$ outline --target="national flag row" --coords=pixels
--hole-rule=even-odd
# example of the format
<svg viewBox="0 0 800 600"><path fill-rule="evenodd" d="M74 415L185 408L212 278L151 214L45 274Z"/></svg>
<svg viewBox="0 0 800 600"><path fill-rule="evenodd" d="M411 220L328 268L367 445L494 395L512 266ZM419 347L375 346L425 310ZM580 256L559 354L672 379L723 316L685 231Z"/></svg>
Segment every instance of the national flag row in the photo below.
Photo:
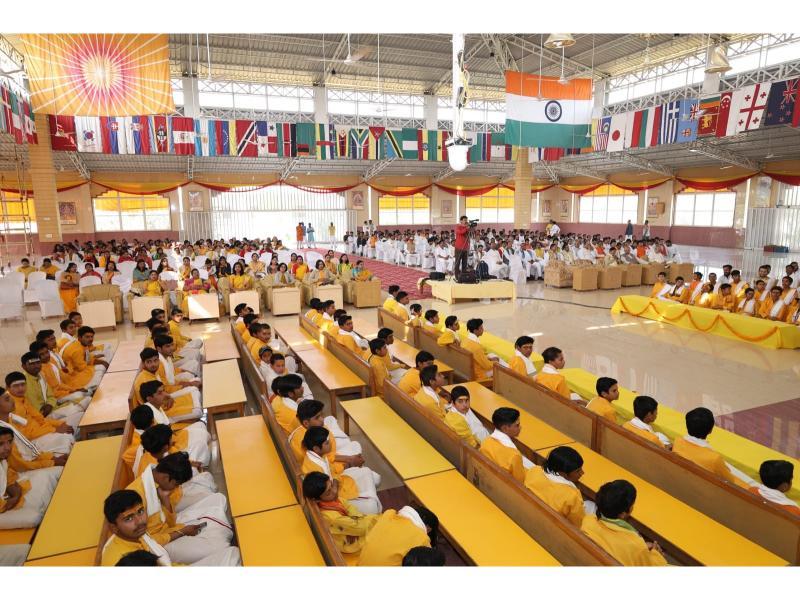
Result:
<svg viewBox="0 0 800 600"><path fill-rule="evenodd" d="M786 125L800 127L800 78L790 80L753 84L740 89L699 98L678 100L657 106L601 118L592 122L592 150L613 152L631 148L645 148L668 144L690 142L702 137L727 137L762 127Z"/></svg>
<svg viewBox="0 0 800 600"><path fill-rule="evenodd" d="M20 97L12 90L4 85L0 84L0 132L8 133L17 144L29 143L34 144L38 142L33 110L29 102Z"/></svg>
<svg viewBox="0 0 800 600"><path fill-rule="evenodd" d="M90 117L54 116L50 115L51 143L54 150L119 154L168 154L206 156L278 157L315 157L321 160L341 158L362 159L378 159L393 158L409 160L448 161L447 141L450 134L445 131L420 130L415 128L392 130L382 127L353 128L311 123L284 123L248 120L228 120L198 119L176 116ZM469 155L470 162L512 160L512 148L504 141L504 133L470 133L473 143Z"/></svg>

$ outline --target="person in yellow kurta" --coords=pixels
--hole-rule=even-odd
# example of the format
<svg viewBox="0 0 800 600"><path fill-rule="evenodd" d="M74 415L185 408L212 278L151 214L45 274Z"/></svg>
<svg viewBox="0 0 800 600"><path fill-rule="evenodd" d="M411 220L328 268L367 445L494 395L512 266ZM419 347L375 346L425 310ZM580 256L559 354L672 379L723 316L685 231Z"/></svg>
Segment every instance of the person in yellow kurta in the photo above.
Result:
<svg viewBox="0 0 800 600"><path fill-rule="evenodd" d="M397 303L395 296L400 290L400 287L397 285L390 285L387 290L388 294L381 307L388 312L393 313Z"/></svg>
<svg viewBox="0 0 800 600"><path fill-rule="evenodd" d="M211 293L214 289L209 281L200 277L199 269L193 268L188 278L184 280L183 289L183 300L181 306L181 308L185 314L188 313L188 300L190 295L205 294Z"/></svg>
<svg viewBox="0 0 800 600"><path fill-rule="evenodd" d="M683 277L679 276L675 280L675 284L670 287L666 294L662 296L662 299L681 303L685 303L689 293L689 287L685 285L685 281Z"/></svg>
<svg viewBox="0 0 800 600"><path fill-rule="evenodd" d="M522 335L515 342L515 353L509 363L509 368L520 375L528 377L533 377L538 373L530 357L533 351L534 340L531 336Z"/></svg>
<svg viewBox="0 0 800 600"><path fill-rule="evenodd" d="M461 343L461 347L471 353L473 360L473 379L480 380L493 377L493 364L500 360L496 357L490 358L479 342L479 338L484 332L483 319L474 318L468 320L467 325L468 335Z"/></svg>
<svg viewBox="0 0 800 600"><path fill-rule="evenodd" d="M344 315L338 319L338 325L339 329L336 337L336 341L355 354L361 356L364 351L369 349L369 342L365 339L354 332L354 329L352 317L348 315Z"/></svg>
<svg viewBox="0 0 800 600"><path fill-rule="evenodd" d="M375 515L367 515L362 513L348 501L339 498L339 482L322 472L309 472L304 478L302 486L304 496L308 499L316 502L322 516L328 526L335 545L343 554L350 554L359 553L363 547L366 536L373 527L379 517Z"/></svg>
<svg viewBox="0 0 800 600"><path fill-rule="evenodd" d="M18 472L23 471L29 471L57 466L63 466L66 462L74 439L69 433L57 434L54 429L50 429L51 434L43 436L39 433L39 440L33 441L29 436L35 435L41 428L39 424L34 421L30 421L23 426L17 418L15 398L8 392L0 386L0 426L10 430L14 433L14 442L8 461L9 467ZM49 447L52 451L43 449ZM63 428L68 427L62 423Z"/></svg>
<svg viewBox="0 0 800 600"><path fill-rule="evenodd" d="M446 409L450 402L451 394L442 388L445 383L445 377L438 372L438 368L435 364L422 369L420 373L421 388L414 397L415 401L428 411L434 416L444 420L446 413Z"/></svg>
<svg viewBox="0 0 800 600"><path fill-rule="evenodd" d="M230 289L231 293L250 290L253 288L254 282L253 277L245 273L244 267L241 262L238 262L233 265L231 274L228 278L230 285Z"/></svg>
<svg viewBox="0 0 800 600"><path fill-rule="evenodd" d="M286 434L290 434L301 425L296 416L298 403L303 397L304 392L302 379L298 375L292 374L288 374L283 376L278 377L273 381L272 388L276 392L270 403L276 419L278 423Z"/></svg>
<svg viewBox="0 0 800 600"><path fill-rule="evenodd" d="M201 338L193 339L184 335L181 330L180 325L184 318L184 313L179 307L174 307L171 311L171 317L167 324L169 329L169 333L176 345L176 351L184 357L190 357L191 352L187 354L187 350L195 351L199 354L202 354L203 342Z"/></svg>
<svg viewBox="0 0 800 600"><path fill-rule="evenodd" d="M398 387L405 393L412 397L414 397L421 387L420 372L426 367L434 364L434 359L433 355L426 351L419 351L415 357L415 368L409 369L403 376L398 383Z"/></svg>
<svg viewBox="0 0 800 600"><path fill-rule="evenodd" d="M508 407L502 407L495 410L492 416L494 431L485 439L480 448L480 452L496 463L499 467L511 474L520 483L524 482L526 470L532 467L533 463L523 456L513 442L513 438L517 437L521 431L520 418L520 412L516 409Z"/></svg>
<svg viewBox="0 0 800 600"><path fill-rule="evenodd" d="M148 276L148 278L144 287L143 296L152 297L162 297L165 290L163 285L159 278L157 271L151 270Z"/></svg>
<svg viewBox="0 0 800 600"><path fill-rule="evenodd" d="M375 388L375 392L379 397L383 398L384 392L384 381L391 378L385 363L385 357L389 354L385 341L381 339L374 339L369 341L369 354L367 361L370 367Z"/></svg>
<svg viewBox="0 0 800 600"><path fill-rule="evenodd" d="M669 291L670 287L666 280L666 272L659 272L657 275L657 280L654 284L651 290L650 298L661 299Z"/></svg>
<svg viewBox="0 0 800 600"><path fill-rule="evenodd" d="M423 317L422 312L422 308L421 304L417 303L413 303L408 305L409 318L406 321L406 325L410 327L422 327Z"/></svg>
<svg viewBox="0 0 800 600"><path fill-rule="evenodd" d="M458 436L473 448L477 448L490 435L486 429L470 408L470 395L468 389L464 386L458 385L453 388L450 394L450 405L446 407L446 411L444 419L446 425L452 429Z"/></svg>
<svg viewBox="0 0 800 600"><path fill-rule="evenodd" d="M393 309L393 314L404 321L407 321L412 317L407 307L410 302L410 298L407 292L399 291L396 296L396 304Z"/></svg>
<svg viewBox="0 0 800 600"><path fill-rule="evenodd" d="M648 396L637 396L633 401L634 418L628 422L624 423L623 428L632 433L639 436L660 447L670 450L672 445L668 437L662 433L658 432L653 428L652 424L656 421L658 413L658 404L656 400Z"/></svg>
<svg viewBox="0 0 800 600"><path fill-rule="evenodd" d="M179 276L181 280L186 280L191 276L192 268L191 263L191 259L188 257L184 257L181 265L178 271Z"/></svg>
<svg viewBox="0 0 800 600"><path fill-rule="evenodd" d="M140 352L141 368L134 380L132 406L140 406L145 402L141 395L140 389L143 384L154 381L160 381L164 386L165 391L170 395L170 402L164 407L164 411L172 422L176 422L176 428L184 427L178 422L194 419L197 415L192 394L178 394L172 398L172 393L182 390L187 384L180 382L173 384L167 384L159 379L160 355L158 351L153 348L145 348Z"/></svg>
<svg viewBox="0 0 800 600"><path fill-rule="evenodd" d="M25 287L27 288L29 274L38 270L36 267L31 266L30 262L28 258L21 258L21 266L17 267L16 271L21 273L25 276L24 283Z"/></svg>
<svg viewBox="0 0 800 600"><path fill-rule="evenodd" d="M404 506L398 511L391 508L379 516L375 524L366 536L359 558L358 566L401 566L403 559L412 548L421 547L434 548L437 542L439 521L435 514L423 507Z"/></svg>
<svg viewBox="0 0 800 600"><path fill-rule="evenodd" d="M586 514L586 509L591 508L590 513L594 512L594 503L585 503L581 494L576 485L584 473L582 468L583 460L581 456L574 448L567 446L560 446L550 451L543 466L535 466L527 471L524 485L551 508L566 518L576 526L580 527Z"/></svg>
<svg viewBox="0 0 800 600"><path fill-rule="evenodd" d="M461 326L456 315L451 315L445 318L445 328L437 340L437 345L444 347L450 345L460 346L461 342L460 328Z"/></svg>
<svg viewBox="0 0 800 600"><path fill-rule="evenodd" d="M83 326L78 329L76 339L66 344L61 351L61 356L67 369L67 374L63 377L65 384L75 389L83 388L93 393L99 384L108 367L108 362L96 355L92 355L90 350L93 345L95 332L91 327Z"/></svg>
<svg viewBox="0 0 800 600"><path fill-rule="evenodd" d="M717 310L720 310L728 312L734 312L736 301L736 296L733 294L731 285L727 283L721 285L710 308Z"/></svg>
<svg viewBox="0 0 800 600"><path fill-rule="evenodd" d="M333 416L323 417L324 403L311 399L304 399L297 404L296 418L301 425L288 435L289 444L298 463L302 463L305 456L305 450L302 445L302 441L308 428L313 426L324 427L333 435L330 439L331 451L325 457L329 462L335 475L340 475L347 468L364 466L361 443L352 441L347 434L343 432Z"/></svg>
<svg viewBox="0 0 800 600"><path fill-rule="evenodd" d="M235 306L233 311L235 318L235 322L234 327L241 336L246 329L244 322L244 316L253 313L252 309L245 303L241 303Z"/></svg>
<svg viewBox="0 0 800 600"><path fill-rule="evenodd" d="M783 460L766 460L760 465L759 476L762 484L750 487L750 491L769 504L785 510L794 515L800 517L800 505L786 495L792 488L794 466L791 462Z"/></svg>
<svg viewBox="0 0 800 600"><path fill-rule="evenodd" d="M785 319L786 307L781 297L782 291L780 287L773 287L770 291L769 295L765 301L760 304L758 315L759 317L768 320L779 321Z"/></svg>
<svg viewBox="0 0 800 600"><path fill-rule="evenodd" d="M245 345L249 345L252 341L252 337L249 332L249 327L258 320L259 316L253 313L249 313L244 315L243 319L243 323L245 327L243 332L241 333L242 339Z"/></svg>
<svg viewBox="0 0 800 600"><path fill-rule="evenodd" d="M309 272L309 268L301 256L297 256L297 265L294 271L294 275L297 282L302 282L306 276Z"/></svg>
<svg viewBox="0 0 800 600"><path fill-rule="evenodd" d="M800 299L796 299L793 304L789 306L785 312L785 322L794 325L800 326Z"/></svg>
<svg viewBox="0 0 800 600"><path fill-rule="evenodd" d="M627 521L632 512L636 498L636 488L626 480L616 480L602 485L596 494L597 515L586 515L581 526L582 531L591 539L624 566L666 566L667 562L657 542L646 542L635 529Z"/></svg>
<svg viewBox="0 0 800 600"><path fill-rule="evenodd" d="M363 282L372 280L374 276L372 272L364 267L363 260L357 260L355 268L354 267L351 273L352 280L357 281Z"/></svg>
<svg viewBox="0 0 800 600"><path fill-rule="evenodd" d="M31 454L24 457L28 461L40 452L52 452L56 454L65 454L69 453L74 443L74 429L63 420L46 417L32 405L26 396L27 380L24 373L16 371L6 374L5 381L8 395L13 404L13 414L7 422L10 427L35 444Z"/></svg>
<svg viewBox="0 0 800 600"><path fill-rule="evenodd" d="M551 390L566 399L571 399L571 394L566 381L566 377L558 372L565 367L565 358L562 350L556 347L548 347L542 354L544 361L543 369L533 378L535 382Z"/></svg>
<svg viewBox="0 0 800 600"><path fill-rule="evenodd" d="M64 383L62 377L62 371L54 359L47 346L44 342L33 342L30 346L31 351L36 353L39 357L42 367L42 373L58 404L72 403L77 405L85 411L92 398L85 389L78 388L74 389Z"/></svg>
<svg viewBox="0 0 800 600"><path fill-rule="evenodd" d="M615 423L617 422L617 413L611 403L619 399L619 388L617 380L609 377L599 377L596 383L596 389L597 395L589 401L586 407L587 409L605 419Z"/></svg>
<svg viewBox="0 0 800 600"><path fill-rule="evenodd" d="M320 327L322 323L322 312L320 308L321 301L315 297L310 299L308 303L311 309L304 314L304 318L305 318L312 322L315 326Z"/></svg>
<svg viewBox="0 0 800 600"><path fill-rule="evenodd" d="M63 303L65 312L68 313L77 310L77 297L79 293L79 284L80 276L77 271L77 267L75 263L69 263L66 270L61 273L59 284L59 294Z"/></svg>
<svg viewBox="0 0 800 600"><path fill-rule="evenodd" d="M758 484L754 480L725 461L721 454L714 450L706 439L714 429L714 417L712 412L704 407L699 407L686 412L685 421L688 435L675 439L673 445L673 453L680 456L717 475L723 479L746 489Z"/></svg>
<svg viewBox="0 0 800 600"><path fill-rule="evenodd" d="M266 266L264 262L260 260L259 254L253 253L251 257L251 262L247 266L246 272L256 279L264 277L266 272Z"/></svg>
<svg viewBox="0 0 800 600"><path fill-rule="evenodd" d="M743 297L737 301L734 311L735 313L748 316L757 316L760 306L760 304L756 295L756 291L752 288L747 288L744 293Z"/></svg>
<svg viewBox="0 0 800 600"><path fill-rule="evenodd" d="M28 402L44 416L64 421L76 430L82 418L84 410L79 405L67 402L60 405L42 372L43 366L38 354L34 352L27 352L21 358L21 364L26 380L26 387L25 396Z"/></svg>
<svg viewBox="0 0 800 600"><path fill-rule="evenodd" d="M78 326L72 319L65 319L60 322L61 335L56 342L56 346L59 352L61 352L66 344L76 339Z"/></svg>
<svg viewBox="0 0 800 600"><path fill-rule="evenodd" d="M40 267L39 271L46 273L46 278L50 280L55 280L56 274L58 273L58 269L52 262L50 258L44 258L42 262L42 266Z"/></svg>
<svg viewBox="0 0 800 600"><path fill-rule="evenodd" d="M439 330L439 325L440 319L438 311L430 309L425 312L421 327L422 326L423 330L430 332L438 334Z"/></svg>

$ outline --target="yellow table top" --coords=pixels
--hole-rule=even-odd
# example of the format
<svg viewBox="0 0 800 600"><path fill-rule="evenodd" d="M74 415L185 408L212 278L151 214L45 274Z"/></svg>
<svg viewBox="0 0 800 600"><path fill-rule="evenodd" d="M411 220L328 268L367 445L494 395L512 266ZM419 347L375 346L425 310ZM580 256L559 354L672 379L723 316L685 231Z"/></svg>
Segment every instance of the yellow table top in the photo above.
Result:
<svg viewBox="0 0 800 600"><path fill-rule="evenodd" d="M454 469L453 465L441 455L379 397L370 397L361 399L345 401L341 403L342 408L359 427L392 467L404 480Z"/></svg>
<svg viewBox="0 0 800 600"><path fill-rule="evenodd" d="M137 371L121 371L114 373L108 373L104 376L82 418L79 425L81 427L110 423L127 420L130 411L129 401Z"/></svg>
<svg viewBox="0 0 800 600"><path fill-rule="evenodd" d="M582 484L596 492L603 483L624 478L637 488L637 499L634 507L633 518L655 533L668 540L703 564L709 566L768 566L785 565L786 561L768 551L741 535L731 530L635 475L581 444L575 443L570 446L578 451L584 459Z"/></svg>
<svg viewBox="0 0 800 600"><path fill-rule="evenodd" d="M250 416L221 420L217 422L217 434L231 512L234 517L292 505L297 503L293 488L288 479L276 449L261 415Z"/></svg>
<svg viewBox="0 0 800 600"><path fill-rule="evenodd" d="M95 566L95 559L97 551L97 546L89 548L75 551L35 560L29 560L24 563L24 567L35 567L39 566L44 567L90 567Z"/></svg>
<svg viewBox="0 0 800 600"><path fill-rule="evenodd" d="M574 441L566 435L523 410L520 411L521 432L517 439L533 452L556 446L568 444ZM492 413L498 408L503 407L520 408L513 403L477 382L467 382L459 385L464 385L470 391L470 400L471 410L491 422ZM445 386L448 391L456 386Z"/></svg>
<svg viewBox="0 0 800 600"><path fill-rule="evenodd" d="M230 330L226 328L225 330L218 332L211 333L204 337L204 349L205 359L207 363L218 361L234 359L239 357L239 353Z"/></svg>
<svg viewBox="0 0 800 600"><path fill-rule="evenodd" d="M352 318L354 326L354 331L363 337L369 340L376 338L378 333L381 328L377 324L360 317L354 316Z"/></svg>
<svg viewBox="0 0 800 600"><path fill-rule="evenodd" d="M237 360L231 359L203 364L202 377L203 386L202 391L203 404L204 408L211 408L241 403L246 403L246 395Z"/></svg>
<svg viewBox="0 0 800 600"><path fill-rule="evenodd" d="M40 526L28 557L31 560L84 549L93 548L97 546L103 523L103 502L110 493L122 443L122 435L77 442L74 446Z"/></svg>
<svg viewBox="0 0 800 600"><path fill-rule="evenodd" d="M144 346L144 338L137 340L129 340L123 341L118 344L108 368L107 373L112 373L125 371L138 370L141 362L139 355Z"/></svg>
<svg viewBox="0 0 800 600"><path fill-rule="evenodd" d="M543 548L456 470L446 472L425 476L406 482L407 486L423 505L438 516L442 530L461 547L477 566L559 566L558 561Z"/></svg>
<svg viewBox="0 0 800 600"><path fill-rule="evenodd" d="M716 451L720 452L727 461L754 479L759 480L758 473L761 463L767 460L785 460L794 464L796 473L800 473L800 461L721 427L715 427L707 440ZM684 414L663 404L659 404L658 418L654 425L656 429L673 439L687 435ZM595 385L598 377L591 372L578 368L569 368L562 371L571 390L588 399L596 396ZM620 397L614 404L616 411L626 420L633 418L633 401L637 394L629 389L619 387ZM800 501L800 477L795 477L788 496L796 501Z"/></svg>
<svg viewBox="0 0 800 600"><path fill-rule="evenodd" d="M303 329L298 326L298 322L296 316L290 319L282 320L277 320L272 323L272 327L275 334L281 339L294 351L315 347L319 347L319 343Z"/></svg>
<svg viewBox="0 0 800 600"><path fill-rule="evenodd" d="M365 382L351 371L330 352L320 347L299 349L296 353L301 362L320 380L325 388L332 391L365 386Z"/></svg>
<svg viewBox="0 0 800 600"><path fill-rule="evenodd" d="M415 368L416 364L415 359L419 350L406 342L395 338L394 342L391 347L393 356L398 360L410 368ZM453 368L438 360L434 360L434 364L438 367L438 371L446 375L453 372Z"/></svg>
<svg viewBox="0 0 800 600"><path fill-rule="evenodd" d="M234 521L244 566L326 566L309 525L299 505L296 505L235 518Z"/></svg>
<svg viewBox="0 0 800 600"><path fill-rule="evenodd" d="M484 281L479 284L459 284L452 281L436 281L430 280L425 284L430 286L432 295L436 298L452 303L456 299L506 298L516 299L516 285L510 281L493 279Z"/></svg>

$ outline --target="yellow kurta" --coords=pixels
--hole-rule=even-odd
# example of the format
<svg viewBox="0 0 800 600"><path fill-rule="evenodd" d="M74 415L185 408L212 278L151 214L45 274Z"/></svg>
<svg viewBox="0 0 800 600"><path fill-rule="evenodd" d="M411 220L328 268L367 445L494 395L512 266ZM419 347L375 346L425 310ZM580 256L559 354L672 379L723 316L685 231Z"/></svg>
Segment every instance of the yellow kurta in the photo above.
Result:
<svg viewBox="0 0 800 600"><path fill-rule="evenodd" d="M551 508L566 518L576 526L580 527L585 515L583 499L579 490L575 487L550 480L541 467L536 466L528 470L523 484Z"/></svg>
<svg viewBox="0 0 800 600"><path fill-rule="evenodd" d="M605 419L616 423L617 418L615 410L611 402L599 396L597 396L590 400L586 407L590 411Z"/></svg>
<svg viewBox="0 0 800 600"><path fill-rule="evenodd" d="M15 428L22 432L22 434L30 440L34 440L39 437L46 434L55 432L57 426L63 423L63 421L45 417L31 403L27 398L15 396L9 392L10 397L14 400L14 408L13 413L27 420L25 427L18 424L14 424Z"/></svg>
<svg viewBox="0 0 800 600"><path fill-rule="evenodd" d="M624 566L666 566L666 560L658 551L649 549L644 539L636 532L611 522L600 520L595 515L586 515L580 528L586 535Z"/></svg>
<svg viewBox="0 0 800 600"><path fill-rule="evenodd" d="M515 372L523 376L528 377L527 366L524 361L520 356L514 355L509 362L509 368Z"/></svg>
<svg viewBox="0 0 800 600"><path fill-rule="evenodd" d="M159 281L152 281L148 280L145 287L144 296L151 297L158 297L163 295L163 291L161 285Z"/></svg>
<svg viewBox="0 0 800 600"><path fill-rule="evenodd" d="M163 546L169 543L171 533L182 528L183 524L177 523L174 508L180 500L182 496L182 491L179 485L170 494L170 500L173 510L169 511L162 504L162 510L164 517L164 521L162 521L158 512L148 517L147 524L147 532L153 539L157 543ZM147 511L147 505L144 487L141 477L137 477L126 489L130 489L136 491L142 499L145 511Z"/></svg>
<svg viewBox="0 0 800 600"><path fill-rule="evenodd" d="M661 441L655 434L651 432L634 426L630 421L623 424L623 428L628 431L643 438L648 441L658 446L663 448L665 446Z"/></svg>
<svg viewBox="0 0 800 600"><path fill-rule="evenodd" d="M284 403L281 397L276 395L271 401L271 405L277 421L286 434L289 434L297 428L301 426L296 416L296 410L293 410Z"/></svg>
<svg viewBox="0 0 800 600"><path fill-rule="evenodd" d="M144 403L138 390L142 384L149 381L160 381L164 386L165 391L171 393L182 389L180 386L164 384L164 381L158 376L159 372L155 374L149 372L143 369L137 375L134 382L133 399L133 406L135 407ZM180 394L173 402L172 406L168 409L164 409L166 416L174 418L191 413L194 409L192 398L189 394ZM175 423L171 425L174 428L182 428L188 426L189 423ZM163 374L163 368L159 364L159 368ZM178 370L176 367L176 375Z"/></svg>
<svg viewBox="0 0 800 600"><path fill-rule="evenodd" d="M306 455L306 450L302 444L303 438L306 432L306 428L300 425L288 435L289 443L298 465L302 463ZM338 475L342 473L346 467L344 463L335 461L336 453L336 441L334 436L330 434L329 439L331 446L331 451L324 456L328 461L331 467L333 473Z"/></svg>
<svg viewBox="0 0 800 600"><path fill-rule="evenodd" d="M72 391L70 387L64 384L58 371L58 367L51 362L42 364L42 374L45 378L49 389L52 391L54 396L59 399L72 393Z"/></svg>
<svg viewBox="0 0 800 600"><path fill-rule="evenodd" d="M18 481L18 473L7 463L5 463L6 473L6 487L13 485L14 483L18 483L21 489L22 494L18 502L11 510L15 510L24 506L25 499L25 495L31 488L31 484L29 480ZM7 509L6 505L7 503L4 495L6 490L4 488L0 493L0 513L4 513ZM3 464L0 463L0 468L4 468Z"/></svg>
<svg viewBox="0 0 800 600"><path fill-rule="evenodd" d="M423 387L414 396L415 401L434 415L441 419L445 419L444 399L438 396L438 402L431 397L425 390Z"/></svg>
<svg viewBox="0 0 800 600"><path fill-rule="evenodd" d="M650 298L656 298L665 286L669 285L665 283L656 282L653 286L650 294Z"/></svg>
<svg viewBox="0 0 800 600"><path fill-rule="evenodd" d="M735 476L729 469L722 456L717 452L711 448L707 448L699 446L686 440L682 437L674 439L673 446L673 453L686 459L714 473L727 481L735 484L748 490L749 485Z"/></svg>
<svg viewBox="0 0 800 600"><path fill-rule="evenodd" d="M134 542L125 540L113 534L109 539L106 546L102 549L101 566L112 567L116 565L119 560L129 553L142 550L150 553L150 548L140 539Z"/></svg>
<svg viewBox="0 0 800 600"><path fill-rule="evenodd" d="M191 339L183 335L179 326L177 322L170 320L168 324L169 333L176 345L176 351L180 351Z"/></svg>
<svg viewBox="0 0 800 600"><path fill-rule="evenodd" d="M559 373L554 374L540 371L534 377L535 382L551 390L565 398L570 399L570 392L565 377Z"/></svg>
<svg viewBox="0 0 800 600"><path fill-rule="evenodd" d="M484 379L488 376L487 373L493 370L493 362L489 360L483 347L478 343L467 338L461 342L461 347L471 353L473 357L473 375L474 379L479 380Z"/></svg>
<svg viewBox="0 0 800 600"><path fill-rule="evenodd" d="M421 388L420 373L416 368L411 368L403 375L398 383L398 387L405 393L413 397L414 397Z"/></svg>
<svg viewBox="0 0 800 600"><path fill-rule="evenodd" d="M455 333L447 328L437 339L437 345L444 347L453 344L456 340Z"/></svg>
<svg viewBox="0 0 800 600"><path fill-rule="evenodd" d="M400 566L404 557L411 548L421 546L430 547L430 540L426 532L406 518L397 514L394 509L388 509L377 518L376 522L367 535L360 554L358 566Z"/></svg>
<svg viewBox="0 0 800 600"><path fill-rule="evenodd" d="M486 456L502 468L511 474L520 483L524 482L525 476L525 471L522 460L522 455L518 450L506 447L496 439L490 436L486 438L480 448L480 452Z"/></svg>
<svg viewBox="0 0 800 600"><path fill-rule="evenodd" d="M356 482L350 476L337 473L331 468L331 476L339 482L339 498L343 500L350 500L359 497L359 491ZM324 472L320 466L308 458L307 452L301 465L301 471L304 476L311 472ZM331 464L326 455L326 460ZM334 436L328 436L332 438Z"/></svg>
<svg viewBox="0 0 800 600"><path fill-rule="evenodd" d="M729 294L725 296L720 293L716 297L712 306L715 309L726 310L733 313L736 302L736 298L733 294Z"/></svg>
<svg viewBox="0 0 800 600"><path fill-rule="evenodd" d="M346 555L360 552L364 545L366 536L376 523L379 515L366 515L362 513L347 501L342 500L341 505L347 514L323 504L319 505L321 515L330 529L331 536L337 548Z"/></svg>
<svg viewBox="0 0 800 600"><path fill-rule="evenodd" d="M767 319L771 319L771 313L774 306L774 302L771 295L759 306L758 315L763 318ZM778 312L776 316L776 320L784 320L785 318L787 308L784 305Z"/></svg>
<svg viewBox="0 0 800 600"><path fill-rule="evenodd" d="M336 336L336 341L352 352L360 356L361 356L362 352L360 348L356 343L352 336L349 335L340 331Z"/></svg>
<svg viewBox="0 0 800 600"><path fill-rule="evenodd" d="M246 274L244 275L230 275L228 279L231 287L231 291L235 291L248 290L252 289L253 284L253 280L251 276Z"/></svg>
<svg viewBox="0 0 800 600"><path fill-rule="evenodd" d="M397 306L397 302L395 298L390 294L384 302L382 306L383 309L391 313L395 313L395 307Z"/></svg>
<svg viewBox="0 0 800 600"><path fill-rule="evenodd" d="M478 448L479 443L468 424L464 416L456 411L452 410L447 410L444 419L445 424L449 427L465 442L473 448Z"/></svg>
<svg viewBox="0 0 800 600"><path fill-rule="evenodd" d="M388 370L380 356L371 355L368 360L374 380L377 395L382 398L384 394L383 387L384 382L389 376Z"/></svg>

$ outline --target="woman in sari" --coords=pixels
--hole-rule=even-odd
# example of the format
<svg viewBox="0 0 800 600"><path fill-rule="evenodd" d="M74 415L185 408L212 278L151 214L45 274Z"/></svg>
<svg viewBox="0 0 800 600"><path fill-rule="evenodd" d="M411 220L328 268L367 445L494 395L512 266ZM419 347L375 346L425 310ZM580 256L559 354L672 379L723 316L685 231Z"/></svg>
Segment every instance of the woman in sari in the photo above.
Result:
<svg viewBox="0 0 800 600"><path fill-rule="evenodd" d="M288 270L286 263L281 263L278 268L278 272L273 275L273 286L286 286L293 285L295 281L295 277Z"/></svg>
<svg viewBox="0 0 800 600"><path fill-rule="evenodd" d="M298 262L298 255L295 253L291 253L289 262L288 266L289 270L292 274L296 276L297 269L302 262L302 256L300 262Z"/></svg>
<svg viewBox="0 0 800 600"><path fill-rule="evenodd" d="M333 273L337 273L337 262L334 255L333 251L328 251L324 259L325 266Z"/></svg>
<svg viewBox="0 0 800 600"><path fill-rule="evenodd" d="M255 278L264 278L266 271L266 266L263 261L261 261L258 253L253 253L251 257L251 261L247 267L247 271Z"/></svg>
<svg viewBox="0 0 800 600"><path fill-rule="evenodd" d="M160 260L157 270L158 275L165 271L170 272L175 272L175 270L170 266L167 258L163 256Z"/></svg>
<svg viewBox="0 0 800 600"><path fill-rule="evenodd" d="M59 285L59 294L63 303L65 313L69 313L77 310L77 297L79 293L79 281L80 277L77 271L77 264L70 262L65 271L61 273Z"/></svg>
<svg viewBox="0 0 800 600"><path fill-rule="evenodd" d="M191 295L210 293L212 289L214 289L209 281L201 279L198 269L192 269L188 278L184 280L183 291L183 297L181 309L185 314L189 314L188 303L188 297Z"/></svg>
<svg viewBox="0 0 800 600"><path fill-rule="evenodd" d="M339 262L336 271L340 278L347 278L348 274L350 274L352 270L348 255L344 254L339 258Z"/></svg>
<svg viewBox="0 0 800 600"><path fill-rule="evenodd" d="M121 274L117 269L116 264L113 260L108 260L106 264L105 270L102 276L102 283L108 285L112 284L112 280L114 276Z"/></svg>
<svg viewBox="0 0 800 600"><path fill-rule="evenodd" d="M310 273L308 277L308 283L313 285L314 284L322 285L335 283L335 276L327 267L322 259L319 259L315 264L315 270Z"/></svg>
<svg viewBox="0 0 800 600"><path fill-rule="evenodd" d="M190 277L192 269L190 257L184 257L181 266L179 270L179 277L181 280L185 280Z"/></svg>
<svg viewBox="0 0 800 600"><path fill-rule="evenodd" d="M297 256L295 266L293 273L296 280L302 282L309 271L308 265L304 263L303 256Z"/></svg>
<svg viewBox="0 0 800 600"><path fill-rule="evenodd" d="M231 293L234 293L253 289L253 278L249 275L245 273L244 264L240 261L234 264L232 274L228 277Z"/></svg>
<svg viewBox="0 0 800 600"><path fill-rule="evenodd" d="M143 295L149 297L158 297L162 296L165 290L163 284L159 279L158 272L155 270L151 270L147 281L144 287Z"/></svg>
<svg viewBox="0 0 800 600"><path fill-rule="evenodd" d="M147 281L150 275L150 270L144 260L137 260L136 268L132 271L132 281L135 283L141 281Z"/></svg>

